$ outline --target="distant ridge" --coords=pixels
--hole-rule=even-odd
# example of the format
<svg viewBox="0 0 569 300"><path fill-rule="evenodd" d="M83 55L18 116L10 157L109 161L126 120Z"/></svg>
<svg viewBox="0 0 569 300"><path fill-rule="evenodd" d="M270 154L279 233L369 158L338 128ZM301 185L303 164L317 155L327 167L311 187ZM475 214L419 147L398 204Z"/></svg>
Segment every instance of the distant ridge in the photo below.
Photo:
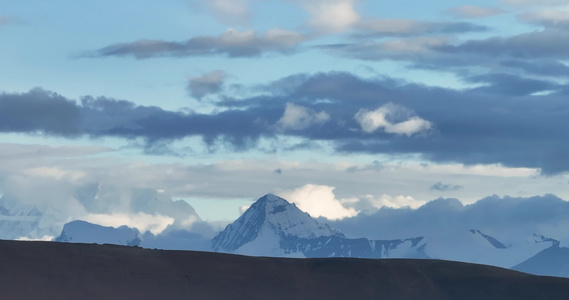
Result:
<svg viewBox="0 0 569 300"><path fill-rule="evenodd" d="M250 257L218 253L154 250L125 246L43 242L0 241L0 280L2 284L1 299L81 299L85 300L98 299L135 299L139 300L154 299L231 299L235 300L246 299L399 299L435 299L439 300L454 299L468 300L473 299L514 299L518 300L533 299L566 299L569 294L569 279L537 276L489 266L434 260L411 260L399 259L381 260L338 258L304 259Z"/></svg>

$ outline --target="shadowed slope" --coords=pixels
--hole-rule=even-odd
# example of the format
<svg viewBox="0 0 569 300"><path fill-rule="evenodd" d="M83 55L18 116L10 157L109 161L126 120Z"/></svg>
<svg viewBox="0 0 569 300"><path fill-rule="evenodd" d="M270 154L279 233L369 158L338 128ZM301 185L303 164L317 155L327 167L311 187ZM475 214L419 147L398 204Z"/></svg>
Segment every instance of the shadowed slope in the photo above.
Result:
<svg viewBox="0 0 569 300"><path fill-rule="evenodd" d="M569 293L569 279L534 276L494 267L433 260L310 259L257 258L216 253L154 250L121 246L38 242L0 241L0 277L2 299L222 299L565 299Z"/></svg>

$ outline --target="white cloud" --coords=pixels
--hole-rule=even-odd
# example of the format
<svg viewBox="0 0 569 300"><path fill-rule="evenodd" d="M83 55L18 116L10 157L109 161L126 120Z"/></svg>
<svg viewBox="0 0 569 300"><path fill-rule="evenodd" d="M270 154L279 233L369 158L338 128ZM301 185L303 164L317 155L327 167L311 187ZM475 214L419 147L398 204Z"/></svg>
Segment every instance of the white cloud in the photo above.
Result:
<svg viewBox="0 0 569 300"><path fill-rule="evenodd" d="M44 236L37 238L21 237L14 240L23 241L51 241L55 238L53 237L55 236L45 235Z"/></svg>
<svg viewBox="0 0 569 300"><path fill-rule="evenodd" d="M569 26L569 11L567 11L556 9L546 9L537 12L522 14L518 16L518 19L524 22L537 23L552 26Z"/></svg>
<svg viewBox="0 0 569 300"><path fill-rule="evenodd" d="M372 133L382 128L385 132L390 133L410 136L427 130L433 127L432 123L412 114L409 110L401 106L388 103L373 111L362 109L355 115L355 118L360 125L362 130L367 133ZM391 121L392 118L396 121Z"/></svg>
<svg viewBox="0 0 569 300"><path fill-rule="evenodd" d="M330 119L330 115L323 111L318 113L308 108L298 105L291 103L287 103L283 115L276 124L277 128L284 130L289 129L296 130L300 130L305 129L313 125L321 125L325 123Z"/></svg>
<svg viewBox="0 0 569 300"><path fill-rule="evenodd" d="M237 24L245 24L249 22L252 16L252 14L249 8L250 4L250 0L206 0L202 2L208 7L214 17L220 22L224 24L232 25Z"/></svg>
<svg viewBox="0 0 569 300"><path fill-rule="evenodd" d="M410 196L405 196L401 195L397 196L392 196L384 194L378 197L371 195L367 195L362 198L368 201L374 208L379 209L383 207L398 208L406 207L417 208L425 204L425 201L417 200Z"/></svg>
<svg viewBox="0 0 569 300"><path fill-rule="evenodd" d="M239 208L239 213L242 214L248 209L250 208L250 205L245 205L240 207Z"/></svg>
<svg viewBox="0 0 569 300"><path fill-rule="evenodd" d="M360 15L355 10L355 4L358 0L311 0L309 1L295 0L299 3L311 14L311 18L307 23L321 32L328 33L342 32L348 29L360 20Z"/></svg>
<svg viewBox="0 0 569 300"><path fill-rule="evenodd" d="M336 220L356 216L358 213L354 208L347 208L342 205L342 200L336 199L333 191L335 187L321 185L308 184L290 191L285 191L277 193L283 198L297 205L298 208L308 213L313 217L323 217L332 220Z"/></svg>
<svg viewBox="0 0 569 300"><path fill-rule="evenodd" d="M125 225L129 227L138 229L141 232L149 231L155 235L160 233L166 229L170 225L174 224L174 218L157 214L156 215L152 215L139 212L135 214L116 213L114 214L89 214L79 219L92 223L105 226L119 227Z"/></svg>

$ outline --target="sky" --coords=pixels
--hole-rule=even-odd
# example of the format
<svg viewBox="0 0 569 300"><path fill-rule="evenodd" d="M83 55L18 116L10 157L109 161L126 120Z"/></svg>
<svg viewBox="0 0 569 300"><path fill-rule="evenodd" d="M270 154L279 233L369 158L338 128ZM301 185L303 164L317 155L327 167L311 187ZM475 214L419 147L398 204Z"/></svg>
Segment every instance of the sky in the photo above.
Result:
<svg viewBox="0 0 569 300"><path fill-rule="evenodd" d="M133 209L142 190L161 199L185 200L202 219L216 225L233 220L254 200L269 192L279 194L316 217L337 220L373 213L384 207L417 208L437 198L455 198L467 205L489 196L529 197L550 194L569 200L569 4L568 0L396 1L347 0L97 0L77 1L3 0L0 6L0 193L20 202L51 210L59 222L105 216L157 224L169 218L150 210ZM105 196L96 210L81 201L82 191L94 189Z"/></svg>

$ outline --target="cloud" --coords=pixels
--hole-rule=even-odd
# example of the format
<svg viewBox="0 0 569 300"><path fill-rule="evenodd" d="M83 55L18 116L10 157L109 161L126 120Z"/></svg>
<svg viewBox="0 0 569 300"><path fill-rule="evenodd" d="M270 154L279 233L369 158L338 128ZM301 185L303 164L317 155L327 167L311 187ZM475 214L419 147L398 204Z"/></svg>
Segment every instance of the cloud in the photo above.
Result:
<svg viewBox="0 0 569 300"><path fill-rule="evenodd" d="M459 185L444 184L441 182L437 182L429 188L432 191L437 191L441 192L450 191L457 191L463 189L463 186Z"/></svg>
<svg viewBox="0 0 569 300"><path fill-rule="evenodd" d="M357 28L363 31L365 32L355 36L371 37L370 36L417 36L424 35L460 33L486 31L487 27L465 22L435 22L419 21L407 19L367 19L359 22Z"/></svg>
<svg viewBox="0 0 569 300"><path fill-rule="evenodd" d="M535 234L540 234L557 239L567 240L569 234L564 229L568 221L569 203L553 195L546 195L527 198L503 197L493 196L482 199L470 205L463 205L458 199L436 199L416 209L404 208L397 209L384 207L373 214L360 214L355 217L328 222L332 227L340 230L348 236L362 236L370 238L387 239L394 239L407 237L424 236L436 237L476 229L495 237L505 244L518 243Z"/></svg>
<svg viewBox="0 0 569 300"><path fill-rule="evenodd" d="M518 96L530 95L536 93L558 89L558 85L552 82L542 80L527 78L522 78L514 75L506 74L485 74L477 76L468 77L464 80L474 83L488 83L487 86L476 88L475 90L482 92L487 92L495 94L502 94Z"/></svg>
<svg viewBox="0 0 569 300"><path fill-rule="evenodd" d="M227 75L224 71L220 70L216 70L196 77L192 77L189 79L188 90L193 97L200 99L207 95L211 94L215 94L219 93L222 89L224 82L227 77Z"/></svg>
<svg viewBox="0 0 569 300"><path fill-rule="evenodd" d="M406 63L408 69L421 69L431 72L435 71L451 72L459 78L490 73L510 73L520 76L519 70L512 70L504 65L505 62L519 61L538 67L524 68L525 75L533 75L548 76L555 80L568 58L566 50L569 46L569 31L565 25L563 13L556 13L555 17L539 17L533 13L525 16L528 22L540 23L545 29L508 36L492 36L480 39L460 39L452 34L485 29L469 23L433 23L408 20L383 20L367 21L370 31L363 30L353 35L354 39L334 44L317 45L316 48L336 56L373 61L393 60ZM550 71L538 66L544 64L557 66ZM374 22L377 29L376 33L372 31Z"/></svg>
<svg viewBox="0 0 569 300"><path fill-rule="evenodd" d="M355 7L357 0L323 0L301 1L294 1L299 3L311 14L311 18L307 23L321 32L330 33L342 32L348 29L360 19L360 15L356 12Z"/></svg>
<svg viewBox="0 0 569 300"><path fill-rule="evenodd" d="M384 207L391 208L404 208L406 207L417 208L425 204L425 201L417 200L410 196L402 196L404 195L394 196L384 194L377 196L367 194L367 195L350 198L346 199L342 199L342 204L346 207L355 209L358 213L362 212L367 214L374 213L378 210Z"/></svg>
<svg viewBox="0 0 569 300"><path fill-rule="evenodd" d="M10 94L4 93L0 94L0 132L34 132L43 133L49 135L77 136L80 132L78 126L79 118L79 111L74 102L67 99L55 93L43 90L39 88L35 88L24 94Z"/></svg>
<svg viewBox="0 0 569 300"><path fill-rule="evenodd" d="M167 227L173 224L174 219L170 217L161 215L151 215L139 212L135 214L89 214L81 218L81 219L90 223L106 226L111 226L117 228L121 226L125 226L138 229L141 232L149 231L155 235L162 233Z"/></svg>
<svg viewBox="0 0 569 300"><path fill-rule="evenodd" d="M566 4L566 0L500 0L503 2L508 4L521 5L561 5Z"/></svg>
<svg viewBox="0 0 569 300"><path fill-rule="evenodd" d="M104 97L83 97L80 104L50 92L36 91L20 94L1 94L0 99L0 132L51 135L73 138L80 136L119 138L150 149L152 154L171 154L170 147L160 147L190 138L204 142L200 146L207 147L207 151L265 149L269 143L272 151L291 151L298 148L324 144L337 153L360 153L394 155L413 155L425 160L438 163L499 164L509 167L538 168L545 174L557 174L569 171L569 161L564 153L569 146L569 137L565 128L569 119L565 112L566 86L550 81L499 73L464 77L483 86L460 90L420 85L386 77L360 78L344 71L293 76L279 80L279 85L287 87L272 94L270 88L253 97L234 98L227 96L215 103L219 109L209 113L171 111L151 106L140 106L128 101ZM276 143L281 138L291 138L285 143ZM428 135L420 134L428 130Z"/></svg>
<svg viewBox="0 0 569 300"><path fill-rule="evenodd" d="M6 17L5 16L1 16L0 14L0 26L7 25L8 23L8 21Z"/></svg>
<svg viewBox="0 0 569 300"><path fill-rule="evenodd" d="M230 57L254 57L262 55L266 53L279 53L283 54L293 52L299 44L308 38L300 33L274 28L260 35L251 30L247 31L240 31L231 28L221 35L216 37L210 36L198 36L182 42L171 42L160 40L140 40L130 43L123 43L110 45L85 56L86 57L125 56L131 56L137 59L145 59L155 57L182 57L201 56L224 55Z"/></svg>
<svg viewBox="0 0 569 300"><path fill-rule="evenodd" d="M447 13L459 18L482 18L501 14L505 11L499 9L493 8L484 7L468 5L463 6L455 7L447 10Z"/></svg>
<svg viewBox="0 0 569 300"><path fill-rule="evenodd" d="M341 200L336 199L334 193L333 194L334 187L321 185L308 184L290 191L283 191L277 194L285 199L297 205L298 208L308 213L314 218L323 217L332 220L340 219L357 215L357 213L354 209L344 207Z"/></svg>
<svg viewBox="0 0 569 300"><path fill-rule="evenodd" d="M379 129L382 129L388 133L411 136L411 135L426 131L433 127L432 123L414 115L409 110L401 106L388 103L371 112L365 109L360 110L355 116L355 118L360 125L363 131L367 133L372 133Z"/></svg>
<svg viewBox="0 0 569 300"><path fill-rule="evenodd" d="M569 12L567 11L552 9L548 9L535 12L522 14L517 16L520 21L542 25L546 27L553 27L564 28L569 29Z"/></svg>
<svg viewBox="0 0 569 300"><path fill-rule="evenodd" d="M468 53L487 56L500 56L519 59L553 58L558 59L568 59L569 55L566 50L569 45L569 31L561 31L550 29L545 30L525 33L510 37L495 37L479 40L470 40L456 46L447 45L438 47L436 50L448 54L455 54Z"/></svg>
<svg viewBox="0 0 569 300"><path fill-rule="evenodd" d="M569 66L555 60L543 59L545 60L535 60L531 61L521 60L507 60L500 63L503 66L518 69L530 74L540 75L547 76L569 76Z"/></svg>
<svg viewBox="0 0 569 300"><path fill-rule="evenodd" d="M322 125L330 119L330 115L323 111L316 113L315 111L308 108L291 103L287 103L283 115L276 124L277 127L282 130L302 130L307 128L313 125Z"/></svg>
<svg viewBox="0 0 569 300"><path fill-rule="evenodd" d="M252 16L252 13L249 8L250 4L250 0L205 0L207 1L202 1L208 8L212 13L215 18L220 22L226 24L232 25L237 24L244 24L249 23Z"/></svg>

